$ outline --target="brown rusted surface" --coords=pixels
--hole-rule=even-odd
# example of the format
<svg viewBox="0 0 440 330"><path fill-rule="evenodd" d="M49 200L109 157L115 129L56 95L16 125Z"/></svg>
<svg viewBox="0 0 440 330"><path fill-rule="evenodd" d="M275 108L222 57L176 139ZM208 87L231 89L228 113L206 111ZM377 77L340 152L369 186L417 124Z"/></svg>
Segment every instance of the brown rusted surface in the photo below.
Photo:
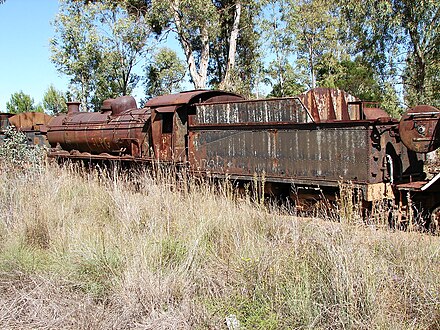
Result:
<svg viewBox="0 0 440 330"><path fill-rule="evenodd" d="M421 153L427 153L436 150L440 145L440 110L434 107L425 105L420 105L411 109L402 116L399 125L399 133L403 142L408 149Z"/></svg>
<svg viewBox="0 0 440 330"><path fill-rule="evenodd" d="M287 196L294 191L296 195L317 198L324 193L326 197L334 197L341 183L349 181L361 192L365 202L383 199L393 199L402 203L401 196L411 193L414 202L421 203L429 210L437 204L440 179L429 181L423 170L423 155L404 146L399 135L398 121L391 118L375 104L361 101L342 91L321 88L313 90L299 97L277 99L245 100L236 94L218 91L199 90L157 97L147 102L145 109L136 109L130 98L106 100L98 113L72 112L53 119L48 125L47 135L52 146L51 156L73 159L96 160L113 160L150 163L154 160L188 166L194 173L222 178L227 177L244 182L265 181L264 191L271 193L282 191ZM420 120L436 118L432 111L418 110L408 114L408 120L420 126ZM428 130L432 136L437 137L437 125L434 130Z"/></svg>
<svg viewBox="0 0 440 330"><path fill-rule="evenodd" d="M73 150L69 152L64 150L51 150L50 155L51 157L68 159L77 160L99 160L120 161L135 162L144 163L151 162L152 158L136 158L129 155L117 156L106 153L95 154L86 152L80 152L76 150Z"/></svg>
<svg viewBox="0 0 440 330"><path fill-rule="evenodd" d="M421 191L421 188L429 182L424 180L422 181L409 182L407 183L397 184L396 187L399 190L419 191Z"/></svg>
<svg viewBox="0 0 440 330"><path fill-rule="evenodd" d="M253 127L246 130L198 130L190 133L189 139L190 151L190 161L194 167L206 171L217 172L234 175L245 175L251 178L256 173L260 175L264 174L270 180L277 178L304 179L309 179L321 181L332 181L336 182L342 178L363 182L374 182L370 175L369 162L369 153L365 152L369 147L369 127L358 126L338 129L331 128L313 129L308 127L257 129Z"/></svg>
<svg viewBox="0 0 440 330"><path fill-rule="evenodd" d="M26 135L26 144L32 145L49 146L45 133L46 133L46 123L53 118L52 117L43 113L27 112L28 113L12 114L0 114L0 119L1 123L0 130L0 141L3 141L5 138L5 134L4 132L7 127L11 126L22 132Z"/></svg>
<svg viewBox="0 0 440 330"><path fill-rule="evenodd" d="M379 108L375 107L365 107L364 105L363 112L365 116L365 119L369 120L374 119L382 118L391 119L390 115L383 110Z"/></svg>
<svg viewBox="0 0 440 330"><path fill-rule="evenodd" d="M204 90L198 90L168 95L160 96L147 101L146 106L151 108L151 134L155 159L168 162L173 161L179 163L187 161L186 147L187 139L187 131L188 113L192 111L192 104L234 101L243 99L242 97L236 94L222 91Z"/></svg>
<svg viewBox="0 0 440 330"><path fill-rule="evenodd" d="M9 121L8 119L14 114L4 113L0 113L0 130L5 130L9 125Z"/></svg>
<svg viewBox="0 0 440 330"><path fill-rule="evenodd" d="M195 170L216 175L231 175L240 179L250 179L255 173L267 175L267 181L289 182L330 185L335 186L339 180L350 180L354 182L373 184L384 182L406 181L409 174L420 176L423 171L421 156L407 152L399 142L396 130L398 123L373 104L358 101L342 91L326 89L319 89L307 94L305 100L310 104L308 109L299 98L270 99L197 104L195 113L189 116L189 124L188 155L190 164Z"/></svg>
<svg viewBox="0 0 440 330"><path fill-rule="evenodd" d="M44 113L36 112L24 112L26 113L21 113L11 116L9 119L10 124L20 130L40 130L40 128L46 125L53 117Z"/></svg>
<svg viewBox="0 0 440 330"><path fill-rule="evenodd" d="M273 99L251 100L234 102L220 103L210 103L197 105L197 110L195 115L190 118L190 126L217 125L269 125L285 123L312 123L313 119L311 115L298 98L284 98L282 99Z"/></svg>
<svg viewBox="0 0 440 330"><path fill-rule="evenodd" d="M349 102L358 102L359 99L343 91L335 89L325 88L315 88L299 96L305 107L309 110L313 117L315 122L342 120L346 121L351 120L357 120L364 119L361 110L358 106L349 107Z"/></svg>
<svg viewBox="0 0 440 330"><path fill-rule="evenodd" d="M114 116L119 115L125 111L129 110L130 109L136 109L137 105L135 99L131 96L123 96L115 99L111 101L111 107L112 115Z"/></svg>
<svg viewBox="0 0 440 330"><path fill-rule="evenodd" d="M145 106L153 108L165 106L180 105L204 102L209 99L212 102L220 102L232 100L244 99L238 95L233 93L213 90L193 90L195 91L181 92L181 93L165 95L156 97L148 101Z"/></svg>
<svg viewBox="0 0 440 330"><path fill-rule="evenodd" d="M66 102L68 109L67 113L70 114L79 112L79 107L81 103L76 101L71 101L73 102Z"/></svg>
<svg viewBox="0 0 440 330"><path fill-rule="evenodd" d="M110 108L112 112L108 111L104 111L95 113L81 112L75 112L64 115L59 115L49 122L47 136L50 143L53 148L57 147L69 151L76 150L93 154L107 153L114 156L128 155L134 157L149 157L149 151L150 143L148 134L149 126L149 120L151 115L149 109L125 109L133 106L132 100L123 97L122 100L117 99L108 101L105 105Z"/></svg>
<svg viewBox="0 0 440 330"><path fill-rule="evenodd" d="M400 183L396 185L397 190L419 191L434 191L439 192L440 190L440 173L438 173L434 176L423 180L412 181L404 183Z"/></svg>
<svg viewBox="0 0 440 330"><path fill-rule="evenodd" d="M286 123L268 126L250 125L239 127L225 125L197 126L189 129L189 160L194 169L206 172L250 178L255 174L264 174L268 181L309 183L329 185L336 185L339 180L349 180L359 183L377 183L387 181L400 179L407 171L417 173L421 172L422 165L416 154L412 157L398 156L403 151L391 149L395 139L386 133L389 126L379 127L368 121L353 121L341 123L322 123L318 126L312 123L286 125ZM395 171L387 168L387 152L397 159L391 166L396 167Z"/></svg>

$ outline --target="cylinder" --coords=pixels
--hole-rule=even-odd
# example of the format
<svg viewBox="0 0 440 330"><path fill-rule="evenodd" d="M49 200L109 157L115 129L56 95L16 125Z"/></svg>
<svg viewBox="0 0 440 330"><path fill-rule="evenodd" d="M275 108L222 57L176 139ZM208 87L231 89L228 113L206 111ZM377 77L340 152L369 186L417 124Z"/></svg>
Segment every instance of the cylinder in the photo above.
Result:
<svg viewBox="0 0 440 330"><path fill-rule="evenodd" d="M68 109L68 114L76 113L79 112L79 108L80 102L74 101L70 102L66 102Z"/></svg>

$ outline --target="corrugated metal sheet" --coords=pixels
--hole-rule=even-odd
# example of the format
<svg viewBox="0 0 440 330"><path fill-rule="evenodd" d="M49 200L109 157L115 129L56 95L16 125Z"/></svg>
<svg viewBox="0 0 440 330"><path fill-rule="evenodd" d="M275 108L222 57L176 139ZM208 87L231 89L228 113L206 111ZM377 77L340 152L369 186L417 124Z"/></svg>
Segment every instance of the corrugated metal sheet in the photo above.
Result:
<svg viewBox="0 0 440 330"><path fill-rule="evenodd" d="M376 182L378 178L372 177L370 162L381 162L382 159L371 160L370 145L370 136L371 132L368 126L355 126L342 128L322 128L308 129L304 128L284 129L240 130L197 130L190 133L190 160L198 170L250 176L263 173L268 177L298 178L316 180L328 180L337 181L342 178L359 182Z"/></svg>
<svg viewBox="0 0 440 330"><path fill-rule="evenodd" d="M287 98L285 99L268 99L252 101L246 101L229 103L207 104L197 105L197 111L191 122L192 126L211 124L251 124L280 123L284 122L289 123L309 123L314 121L311 116L298 98Z"/></svg>

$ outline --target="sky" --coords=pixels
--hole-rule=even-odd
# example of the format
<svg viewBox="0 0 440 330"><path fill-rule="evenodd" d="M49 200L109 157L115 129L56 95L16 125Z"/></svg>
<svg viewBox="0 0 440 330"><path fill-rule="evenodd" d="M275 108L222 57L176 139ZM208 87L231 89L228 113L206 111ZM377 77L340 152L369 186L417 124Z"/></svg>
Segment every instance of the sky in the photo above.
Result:
<svg viewBox="0 0 440 330"><path fill-rule="evenodd" d="M54 31L51 25L58 10L58 0L6 0L6 2L0 5L0 97L0 112L6 112L6 102L10 100L13 93L22 91L32 97L35 105L42 101L43 95L52 83L58 90L66 91L68 86L68 78L59 74L50 60L50 52L49 39L53 37Z"/></svg>
<svg viewBox="0 0 440 330"><path fill-rule="evenodd" d="M54 28L50 23L54 21L59 6L57 0L6 0L0 7L0 112L6 112L6 103L10 100L13 93L22 91L32 97L35 105L42 102L43 97L50 85L63 92L67 91L69 87L69 78L57 72L55 66L50 60L51 53L49 40L54 36ZM175 37L168 39L164 45L175 50L183 60L183 54ZM138 86L132 93L138 102L145 97L142 87ZM182 85L183 89L192 90L193 86L186 78Z"/></svg>

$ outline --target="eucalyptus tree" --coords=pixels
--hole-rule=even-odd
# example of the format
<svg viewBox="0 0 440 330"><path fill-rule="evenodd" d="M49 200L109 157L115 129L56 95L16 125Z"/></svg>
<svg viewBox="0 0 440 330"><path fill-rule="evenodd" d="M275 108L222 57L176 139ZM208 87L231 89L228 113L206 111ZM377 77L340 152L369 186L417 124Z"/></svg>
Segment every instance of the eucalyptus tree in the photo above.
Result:
<svg viewBox="0 0 440 330"><path fill-rule="evenodd" d="M413 105L417 103L431 103L435 105L440 105L439 95L440 37L440 6L437 0L412 1L408 0L366 0L359 2L348 0L339 0L345 14L345 18L350 24L350 37L357 41L357 48L364 57L379 68L384 79L395 83L403 83L407 105Z"/></svg>
<svg viewBox="0 0 440 330"><path fill-rule="evenodd" d="M256 48L257 33L253 30L253 24L252 20L258 10L254 0L169 0L163 1L153 0L145 5L145 1L129 0L130 5L141 9L148 13L152 28L159 38L166 38L172 33L176 34L178 42L184 53L187 68L192 82L196 89L205 88L209 85L229 90L236 90L238 85L251 75L252 65L247 65L257 53ZM242 33L246 33L247 38L242 37Z"/></svg>
<svg viewBox="0 0 440 330"><path fill-rule="evenodd" d="M30 95L26 94L22 91L20 91L12 94L10 99L6 104L6 106L7 112L15 114L18 113L34 111L37 112L43 112L43 108L39 105L35 106L34 104L34 100Z"/></svg>
<svg viewBox="0 0 440 330"><path fill-rule="evenodd" d="M265 72L265 83L271 86L272 89L268 96L273 97L294 96L303 92L305 88L304 83L307 79L307 75L301 74L296 64L295 47L295 37L291 32L289 25L289 16L291 2L280 0L268 0L265 5L264 16L260 23L264 48L268 52L267 57L270 61L266 63Z"/></svg>
<svg viewBox="0 0 440 330"><path fill-rule="evenodd" d="M146 74L145 89L145 93L147 97L152 97L164 94L167 94L175 92L179 90L181 85L180 85L186 73L185 67L185 63L180 59L175 51L165 47L159 49L154 55L151 63L145 67Z"/></svg>
<svg viewBox="0 0 440 330"><path fill-rule="evenodd" d="M140 61L151 45L150 40L150 31L144 17L132 15L120 3L108 0L98 1L90 1L60 0L60 10L54 22L55 36L51 41L52 61L60 72L69 76L73 92L80 99L83 109L97 108L103 99L129 94L139 81L139 76L133 72L134 66Z"/></svg>
<svg viewBox="0 0 440 330"><path fill-rule="evenodd" d="M283 17L287 24L287 31L291 34L293 39L292 46L297 58L298 67L303 70L304 73L308 73L309 77L307 84L311 89L317 87L317 71L322 58L329 53L333 54L335 59L339 60L343 59L346 53L347 45L341 45L339 36L340 32L339 28L341 23L338 13L338 9L334 2L330 0L285 0L284 11Z"/></svg>
<svg viewBox="0 0 440 330"><path fill-rule="evenodd" d="M50 114L54 115L67 112L67 106L66 101L67 103L66 95L62 92L58 90L52 85L50 85L46 91L43 97L43 106L46 112Z"/></svg>
<svg viewBox="0 0 440 330"><path fill-rule="evenodd" d="M257 28L261 10L261 4L257 1L244 1L238 2L235 0L218 0L213 2L220 14L218 23L219 27L218 32L211 44L211 53L208 70L209 85L216 88L231 90L247 96L251 95L255 87L257 76L261 68L260 34Z"/></svg>

